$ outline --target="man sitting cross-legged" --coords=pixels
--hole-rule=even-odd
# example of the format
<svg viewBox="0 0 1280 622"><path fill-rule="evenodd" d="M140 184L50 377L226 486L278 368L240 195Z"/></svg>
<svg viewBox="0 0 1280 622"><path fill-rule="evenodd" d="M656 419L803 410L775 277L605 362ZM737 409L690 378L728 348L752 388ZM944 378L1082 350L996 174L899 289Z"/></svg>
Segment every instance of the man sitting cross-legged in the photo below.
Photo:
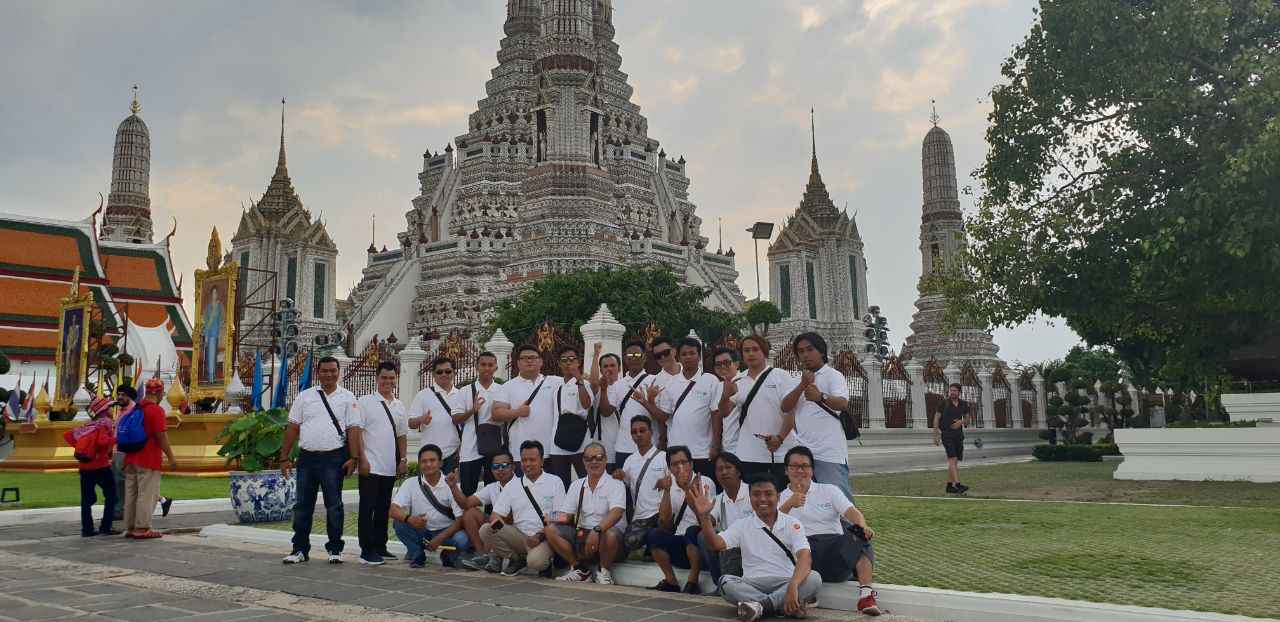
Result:
<svg viewBox="0 0 1280 622"><path fill-rule="evenodd" d="M701 594L698 583L702 561L697 544L700 530L695 512L689 511L689 490L697 487L702 495L713 496L715 490L713 482L708 478L693 472L692 454L686 446L670 446L666 452L669 473L659 484L662 494L659 509L659 525L646 533L646 546L665 577L651 589L667 592L680 592L681 588L673 571L673 566L690 569L683 592L687 594Z"/></svg>
<svg viewBox="0 0 1280 622"><path fill-rule="evenodd" d="M716 552L736 547L741 548L743 576L723 575L720 586L726 601L737 606L738 621L751 622L773 615L803 616L807 605L815 604L822 582L820 575L811 569L811 551L803 527L797 520L778 510L778 492L776 482L768 474L755 474L749 481L749 492L754 514L741 518L720 534L715 531L712 515L715 504L712 496L701 494L695 486L690 492L690 505L697 513L707 546Z"/></svg>
<svg viewBox="0 0 1280 622"><path fill-rule="evenodd" d="M441 551L442 562L447 566L452 566L458 555L468 548L469 543L462 521L462 509L453 497L450 484L441 473L443 458L441 449L433 444L425 444L418 451L420 475L403 482L393 498L389 513L397 536L406 548L410 568L422 568L425 564L425 551Z"/></svg>
<svg viewBox="0 0 1280 622"><path fill-rule="evenodd" d="M504 576L514 576L527 566L538 573L548 570L554 555L546 540L544 530L557 510L564 495L563 482L556 476L543 471L543 447L538 440L526 440L520 446L520 461L524 476L512 479L504 487L494 503L490 519L478 529L479 538L491 551L496 564L492 560L483 567L488 572L501 571ZM495 456L495 467L499 462L499 456ZM503 560L507 560L506 567L502 567Z"/></svg>
<svg viewBox="0 0 1280 622"><path fill-rule="evenodd" d="M595 582L604 585L613 585L611 569L615 561L625 554L622 539L623 514L625 509L625 488L621 482L605 474L607 452L602 444L592 441L582 453L588 475L573 482L561 501L558 514L553 523L545 529L547 539L553 550L569 564L570 570L557 579L565 581L584 582L591 578L591 573L585 564L597 558L599 563Z"/></svg>
<svg viewBox="0 0 1280 622"><path fill-rule="evenodd" d="M494 554L487 541L479 535L479 530L485 523L491 521L493 517L486 517L485 510L495 505L501 493L513 479L514 473L512 455L503 448L491 457L489 466L496 479L479 490L473 495L467 497L459 486L452 486L454 498L463 509L463 524L469 540L476 543L477 555L460 560L460 565L469 570L485 570L495 573L500 572L502 558Z"/></svg>

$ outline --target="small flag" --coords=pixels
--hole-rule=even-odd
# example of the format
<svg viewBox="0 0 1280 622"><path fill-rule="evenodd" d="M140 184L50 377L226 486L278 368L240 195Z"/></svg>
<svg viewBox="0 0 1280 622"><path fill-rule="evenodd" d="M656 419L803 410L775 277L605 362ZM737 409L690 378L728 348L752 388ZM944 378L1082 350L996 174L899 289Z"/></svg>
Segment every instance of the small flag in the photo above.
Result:
<svg viewBox="0 0 1280 622"><path fill-rule="evenodd" d="M251 396L251 408L254 410L262 410L262 400L264 389L264 382L263 371L260 352L255 350L255 363L253 381Z"/></svg>
<svg viewBox="0 0 1280 622"><path fill-rule="evenodd" d="M283 348L280 360L279 373L279 379L274 388L273 397L271 403L271 408L284 408L288 393L288 350Z"/></svg>
<svg viewBox="0 0 1280 622"><path fill-rule="evenodd" d="M22 409L20 400L21 384L21 376L20 376L14 387L11 391L6 405L9 419L13 421L20 421Z"/></svg>
<svg viewBox="0 0 1280 622"><path fill-rule="evenodd" d="M314 349L308 353L308 359L305 367L302 372L299 382L299 392L306 390L312 385L312 374L314 359Z"/></svg>
<svg viewBox="0 0 1280 622"><path fill-rule="evenodd" d="M34 373L23 407L23 412L25 420L29 422L34 420L35 385Z"/></svg>

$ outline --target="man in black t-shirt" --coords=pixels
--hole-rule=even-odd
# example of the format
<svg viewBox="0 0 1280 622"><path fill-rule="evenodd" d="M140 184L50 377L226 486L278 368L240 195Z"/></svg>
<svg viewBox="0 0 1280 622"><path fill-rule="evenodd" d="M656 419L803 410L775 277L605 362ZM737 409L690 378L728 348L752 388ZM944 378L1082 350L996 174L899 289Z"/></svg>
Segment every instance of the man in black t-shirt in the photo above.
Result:
<svg viewBox="0 0 1280 622"><path fill-rule="evenodd" d="M963 493L970 488L959 482L958 462L963 460L964 427L970 426L972 422L968 403L960 398L961 392L961 384L953 383L949 386L947 399L943 403L940 411L935 413L933 422L934 434L934 444L944 446L947 455L948 471L947 493Z"/></svg>

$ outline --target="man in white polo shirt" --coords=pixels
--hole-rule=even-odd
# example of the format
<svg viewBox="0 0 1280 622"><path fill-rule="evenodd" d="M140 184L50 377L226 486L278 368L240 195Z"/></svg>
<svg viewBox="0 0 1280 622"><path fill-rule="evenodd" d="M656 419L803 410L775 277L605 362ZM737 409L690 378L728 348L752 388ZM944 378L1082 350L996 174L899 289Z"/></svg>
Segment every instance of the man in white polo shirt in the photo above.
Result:
<svg viewBox="0 0 1280 622"><path fill-rule="evenodd" d="M422 568L425 564L425 552L440 550L443 565L451 566L469 546L469 540L463 526L462 509L455 500L449 483L441 471L441 449L433 444L425 444L418 450L419 476L404 481L394 495L390 511L395 533L407 550L407 558L411 568Z"/></svg>
<svg viewBox="0 0 1280 622"><path fill-rule="evenodd" d="M737 411L729 417L736 417L742 426L735 453L743 463L744 477L760 472L770 472L776 479L785 475L782 458L786 451L797 444L794 417L782 408L782 403L798 382L787 372L768 366L769 342L759 335L750 335L742 339L739 347L748 370L738 379L733 398Z"/></svg>
<svg viewBox="0 0 1280 622"><path fill-rule="evenodd" d="M557 517L544 531L553 550L570 565L570 570L557 579L572 582L585 582L591 578L591 573L585 564L595 559L599 565L596 575L596 582L603 585L613 585L612 566L625 552L622 546L622 534L625 523L625 490L621 482L605 474L607 453L601 444L592 441L584 451L587 474L568 487L559 507Z"/></svg>
<svg viewBox="0 0 1280 622"><path fill-rule="evenodd" d="M455 363L450 359L442 356L433 360L430 365L432 379L429 386L419 391L411 403L408 414L408 427L420 431L420 445L434 444L444 453L442 472L447 475L457 468L460 442L458 427L463 424L468 415L458 403L459 390L454 386Z"/></svg>
<svg viewBox="0 0 1280 622"><path fill-rule="evenodd" d="M620 412L610 400L610 391L620 400L625 399L624 394L628 386L619 382L621 371L621 358L614 353L602 354L603 344L597 342L593 356L593 363L587 381L596 399L594 416L589 437L603 444L608 451L607 473L611 473L622 464L616 458L617 437L620 430Z"/></svg>
<svg viewBox="0 0 1280 622"><path fill-rule="evenodd" d="M669 337L659 336L653 339L651 347L651 357L660 367L658 373L653 376L651 381L647 381L645 390L634 395L634 399L645 409L653 424L655 446L666 447L668 427L668 413L664 411L661 400L669 385L682 380L681 364L677 358L675 346ZM685 383L680 382L682 388Z"/></svg>
<svg viewBox="0 0 1280 622"><path fill-rule="evenodd" d="M359 487L358 532L361 564L381 565L390 554L386 550L389 507L397 476L405 474L407 463L407 420L402 402L393 396L399 375L394 363L385 360L377 366L377 392L361 397L357 402L357 419L351 423L349 433L359 440L362 449L358 472Z"/></svg>
<svg viewBox="0 0 1280 622"><path fill-rule="evenodd" d="M667 415L667 446L681 445L688 447L693 456L694 471L711 479L715 477L712 460L721 448L723 418L721 414L723 381L714 374L701 372L702 354L702 343L695 338L687 337L680 341L677 350L682 370L681 376L667 385L658 401Z"/></svg>
<svg viewBox="0 0 1280 622"><path fill-rule="evenodd" d="M493 455L486 455L480 449L476 430L482 425L486 430L493 424L492 413L495 397L500 394L501 386L493 380L497 369L497 358L493 353L485 351L476 356L477 379L465 386L459 388L457 403L463 410L466 417L462 432L459 453L460 464L459 468L461 489L466 496L475 494L481 480L488 484L494 481L495 475L484 464ZM488 448L490 454L497 450L506 448Z"/></svg>
<svg viewBox="0 0 1280 622"><path fill-rule="evenodd" d="M652 444L653 428L650 419L644 415L637 415L630 420L631 436L638 451L630 455L621 469L615 470L613 476L625 485L628 504L626 510L627 527L624 533L623 545L628 550L636 550L644 545L648 531L658 527L662 491L657 484L667 476L666 453Z"/></svg>
<svg viewBox="0 0 1280 622"><path fill-rule="evenodd" d="M564 495L564 486L559 478L543 471L543 448L538 441L526 440L520 449L520 461L524 474L505 487L494 504L490 521L479 528L479 536L492 550L503 576L517 576L526 566L536 573L542 573L549 568L554 555L546 540L544 530L554 516ZM494 567L491 563L484 568L492 573ZM502 560L506 560L506 567L502 568Z"/></svg>
<svg viewBox="0 0 1280 622"><path fill-rule="evenodd" d="M496 479L471 495L465 494L459 486L454 485L456 474L449 477L454 498L463 509L463 524L469 539L475 546L476 554L460 560L460 565L469 570L486 570L497 574L501 569L501 558L493 554L488 540L480 536L479 531L490 519L485 512L494 506L501 493L514 478L514 461L512 456L505 448L493 454L489 459L491 463L487 466L495 475Z"/></svg>
<svg viewBox="0 0 1280 622"><path fill-rule="evenodd" d="M338 386L339 364L335 357L323 357L317 363L316 372L320 385L298 393L291 407L280 453L281 472L287 478L294 466L291 456L296 441L301 449L297 465L297 494L293 517L293 551L282 560L286 565L308 561L313 514L318 490L322 491L326 510L327 550L329 563L342 563L344 512L342 497L342 480L354 471L361 458L361 447L356 436L346 434L347 427L360 416L356 411L356 398L350 391Z"/></svg>
<svg viewBox="0 0 1280 622"><path fill-rule="evenodd" d="M525 440L537 440L545 450L551 445L556 414L555 397L563 382L559 376L544 376L541 372L543 365L542 355L536 347L530 344L524 344L517 348L516 355L518 375L502 383L500 391L495 393L495 401L492 416L495 421L508 424L508 447L521 447Z"/></svg>
<svg viewBox="0 0 1280 622"><path fill-rule="evenodd" d="M720 585L725 600L737 607L738 621L751 622L773 615L803 616L807 607L816 601L822 582L821 577L811 569L811 551L800 521L778 511L778 485L770 475L758 474L748 484L754 514L739 519L722 532L716 533L712 513L715 505L713 496L701 494L694 488L689 495L691 507L697 512L705 543L714 552L736 547L741 548L743 576L723 575Z"/></svg>
<svg viewBox="0 0 1280 622"><path fill-rule="evenodd" d="M648 412L642 403L645 392L653 382L655 377L645 371L645 347L642 341L633 341L625 344L622 360L626 373L610 382L606 382L607 391L600 391L599 415L601 420L613 416L618 429L610 462L614 465L615 469L620 469L637 449L630 434L632 418L643 415L647 416ZM605 363L602 359L601 363L602 369Z"/></svg>
<svg viewBox="0 0 1280 622"><path fill-rule="evenodd" d="M579 475L586 474L582 458L582 450L591 439L588 433L590 412L593 400L593 395L581 372L581 358L574 348L563 348L559 355L562 384L556 391L555 399L556 415L553 421L550 448L551 472L560 477L567 487L573 481L575 472Z"/></svg>
<svg viewBox="0 0 1280 622"><path fill-rule="evenodd" d="M791 343L797 360L804 369L801 379L782 401L781 408L783 412L794 412L795 427L799 444L808 447L814 454L813 481L837 486L852 503L853 498L848 465L848 446L839 415L848 405L849 399L848 383L843 374L828 365L828 349L825 341L818 333L808 332L796 336Z"/></svg>

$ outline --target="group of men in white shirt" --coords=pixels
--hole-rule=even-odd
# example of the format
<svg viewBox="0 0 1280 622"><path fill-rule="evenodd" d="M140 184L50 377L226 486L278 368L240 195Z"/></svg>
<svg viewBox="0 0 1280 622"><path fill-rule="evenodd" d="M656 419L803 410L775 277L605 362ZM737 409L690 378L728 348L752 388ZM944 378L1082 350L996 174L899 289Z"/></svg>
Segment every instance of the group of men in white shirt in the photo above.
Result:
<svg viewBox="0 0 1280 622"><path fill-rule="evenodd" d="M384 564L388 518L407 551L409 565L421 568L429 551L439 551L445 564L515 576L525 569L548 576L557 556L570 568L559 579L612 584L612 565L641 547L660 566L664 577L653 589L697 594L699 573L705 569L744 619L801 612L816 599L817 584L856 576L860 583L860 611L879 613L871 587L873 532L852 502L844 437L838 412L848 406L848 386L842 374L827 365L827 346L819 335L806 332L790 344L805 370L799 377L768 366L769 342L757 335L744 338L738 351L722 348L713 353L715 373L702 372L702 344L695 339L656 338L648 350L639 342L627 342L621 356L593 352L590 376L583 378L579 353L569 349L558 354L562 376L542 375L543 355L532 345L516 350L517 375L504 383L495 382L496 357L486 352L477 357L478 380L464 387L453 386L454 363L445 357L431 362L431 384L416 395L408 409L395 397L395 365L380 365L377 392L358 399L337 385L337 361L318 365L322 385L300 393L291 410L282 456L287 458L295 440L301 442L294 548L286 563L306 562L317 488L325 493L329 562L341 562L341 477L357 472L360 478L359 534L362 564ZM419 429L418 475L393 488L406 471L407 430ZM754 537L756 527L772 530L779 542ZM690 569L681 588L672 567ZM655 375L644 371L650 355L661 368ZM779 491L782 476L791 482Z"/></svg>

